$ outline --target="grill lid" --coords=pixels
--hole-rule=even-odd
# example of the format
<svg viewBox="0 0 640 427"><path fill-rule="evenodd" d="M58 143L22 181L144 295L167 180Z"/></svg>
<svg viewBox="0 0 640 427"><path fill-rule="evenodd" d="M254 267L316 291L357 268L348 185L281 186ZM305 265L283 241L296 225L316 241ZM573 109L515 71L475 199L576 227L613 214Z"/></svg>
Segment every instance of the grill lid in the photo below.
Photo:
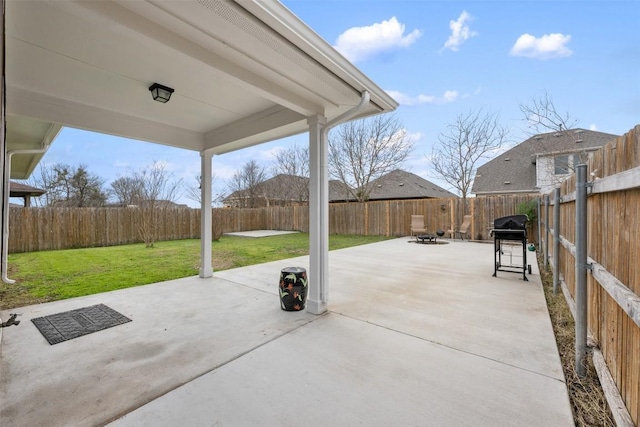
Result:
<svg viewBox="0 0 640 427"><path fill-rule="evenodd" d="M528 221L528 216L523 214L519 215L514 215L502 217L498 218L494 220L494 229L499 230L499 229L520 230L524 230Z"/></svg>

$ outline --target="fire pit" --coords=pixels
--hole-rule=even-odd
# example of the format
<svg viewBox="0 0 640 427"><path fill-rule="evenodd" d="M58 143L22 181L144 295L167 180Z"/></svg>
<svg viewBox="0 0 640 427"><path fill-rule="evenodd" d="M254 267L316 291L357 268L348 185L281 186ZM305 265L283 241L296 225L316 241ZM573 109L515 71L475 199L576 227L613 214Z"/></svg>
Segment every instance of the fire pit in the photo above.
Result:
<svg viewBox="0 0 640 427"><path fill-rule="evenodd" d="M527 215L512 215L498 218L494 220L494 226L491 232L494 238L494 271L493 276L497 277L497 271L503 271L519 273L521 268L524 282L529 280L526 276L527 267L531 275L531 266L527 264L527 238L526 225L528 221ZM504 242L510 242L520 244L522 248L522 264L514 264L514 252L510 251L509 264L503 263L503 256L505 255Z"/></svg>

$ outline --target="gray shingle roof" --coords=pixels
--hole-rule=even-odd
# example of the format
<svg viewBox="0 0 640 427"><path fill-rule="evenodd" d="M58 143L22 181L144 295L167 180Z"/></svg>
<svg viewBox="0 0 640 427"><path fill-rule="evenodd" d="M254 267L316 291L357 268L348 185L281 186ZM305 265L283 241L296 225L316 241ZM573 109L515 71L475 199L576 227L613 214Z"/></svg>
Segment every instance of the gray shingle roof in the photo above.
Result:
<svg viewBox="0 0 640 427"><path fill-rule="evenodd" d="M370 192L369 200L409 199L416 198L446 198L457 197L456 195L429 181L419 176L412 173L400 170L395 170L369 183Z"/></svg>
<svg viewBox="0 0 640 427"><path fill-rule="evenodd" d="M554 153L568 152L587 149L597 149L618 136L616 135L577 128L561 132L551 132L533 136L481 166L477 170L472 189L472 193L479 194L495 193L504 194L519 192L537 193L536 182L536 168L535 161L536 155Z"/></svg>
<svg viewBox="0 0 640 427"><path fill-rule="evenodd" d="M300 200L302 188L309 185L309 178L299 176L283 174L279 174L262 182L256 191L272 200L297 201L308 201L304 196L304 200ZM331 202L338 201L350 201L355 200L343 183L337 180L329 180L329 199ZM246 191L236 191L223 199L223 202L229 202L234 199L243 197Z"/></svg>
<svg viewBox="0 0 640 427"><path fill-rule="evenodd" d="M415 174L400 170L395 170L373 181L369 185L372 189L369 200L409 199L414 198L444 198L457 197L456 195ZM300 189L300 184L308 185L309 178L290 175L277 175L259 184L259 192L272 199L297 200L298 194L295 189ZM329 202L336 202L355 201L347 186L338 180L329 180ZM227 202L243 196L244 191L237 191L226 197L223 201Z"/></svg>
<svg viewBox="0 0 640 427"><path fill-rule="evenodd" d="M342 182L338 180L329 180L329 202L339 202L354 201L355 199L349 190L348 186Z"/></svg>
<svg viewBox="0 0 640 427"><path fill-rule="evenodd" d="M282 174L278 174L256 185L254 192L258 194L262 197L266 196L270 199L276 200L283 200L290 201L300 199L300 187L308 185L309 178L292 175ZM232 193L223 199L223 203L238 198L247 197L248 191L244 190L239 190Z"/></svg>

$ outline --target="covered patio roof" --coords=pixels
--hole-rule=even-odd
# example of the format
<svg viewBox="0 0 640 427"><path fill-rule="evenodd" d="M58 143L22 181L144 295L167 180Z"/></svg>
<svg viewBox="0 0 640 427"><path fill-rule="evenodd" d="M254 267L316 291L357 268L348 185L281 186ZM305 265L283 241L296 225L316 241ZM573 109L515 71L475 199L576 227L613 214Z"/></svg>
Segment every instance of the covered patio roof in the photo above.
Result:
<svg viewBox="0 0 640 427"><path fill-rule="evenodd" d="M359 114L364 116L395 109L396 102L280 3L272 0L114 1L10 1L5 4L7 150L46 149L63 125L213 154L218 154L308 131L308 117L320 115L330 120L357 104L366 89L371 95L370 101ZM11 179L28 178L44 152L14 155ZM175 92L167 104L154 102L148 88L155 82L173 88Z"/></svg>

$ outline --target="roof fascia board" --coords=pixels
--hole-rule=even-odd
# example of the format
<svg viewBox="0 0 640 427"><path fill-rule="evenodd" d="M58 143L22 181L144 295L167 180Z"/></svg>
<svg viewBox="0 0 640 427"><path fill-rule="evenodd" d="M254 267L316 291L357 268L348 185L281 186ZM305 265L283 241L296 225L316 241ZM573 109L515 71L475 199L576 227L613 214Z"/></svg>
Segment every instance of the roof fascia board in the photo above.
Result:
<svg viewBox="0 0 640 427"><path fill-rule="evenodd" d="M203 134L159 123L136 118L131 116L41 94L22 89L7 87L7 114L14 114L29 117L36 117L40 120L55 123L62 123L71 127L145 141L150 141L166 145L198 151L202 150L204 139ZM92 123L104 123L108 126L92 126ZM180 145L175 145L176 141L180 141ZM103 120L106 116L110 120Z"/></svg>
<svg viewBox="0 0 640 427"><path fill-rule="evenodd" d="M359 94L364 90L368 90L371 95L371 102L375 104L383 111L388 111L396 109L399 103L377 85L287 8L282 3L269 0L234 0L240 5L262 21L277 31L316 61L349 85Z"/></svg>
<svg viewBox="0 0 640 427"><path fill-rule="evenodd" d="M498 195L521 194L539 194L539 190L538 190L532 189L534 190L520 190L502 191L498 190L494 191L482 191L473 193L477 196Z"/></svg>
<svg viewBox="0 0 640 427"><path fill-rule="evenodd" d="M279 106L275 106L250 117L247 117L209 132L205 136L205 144L204 149L215 151L216 146L222 149L225 144L232 143L271 130L275 127L280 127L289 125L296 122L306 121L306 117L294 111Z"/></svg>
<svg viewBox="0 0 640 427"><path fill-rule="evenodd" d="M263 143L269 142L285 138L308 131L308 127L306 119L305 120L287 125L283 125L282 127L269 129L263 133L251 135L243 139L239 139L207 150L210 154L218 155L227 153Z"/></svg>
<svg viewBox="0 0 640 427"><path fill-rule="evenodd" d="M592 147L587 147L578 149L562 150L552 151L539 153L535 153L537 157L548 157L565 154L570 154L586 152L590 152L597 151L602 148L604 144L602 146Z"/></svg>
<svg viewBox="0 0 640 427"><path fill-rule="evenodd" d="M62 130L63 126L56 123L51 123L49 129L43 137L40 143L40 148L46 151L42 152L44 153L31 155L31 159L24 174L25 178L31 175L43 157L53 141Z"/></svg>

